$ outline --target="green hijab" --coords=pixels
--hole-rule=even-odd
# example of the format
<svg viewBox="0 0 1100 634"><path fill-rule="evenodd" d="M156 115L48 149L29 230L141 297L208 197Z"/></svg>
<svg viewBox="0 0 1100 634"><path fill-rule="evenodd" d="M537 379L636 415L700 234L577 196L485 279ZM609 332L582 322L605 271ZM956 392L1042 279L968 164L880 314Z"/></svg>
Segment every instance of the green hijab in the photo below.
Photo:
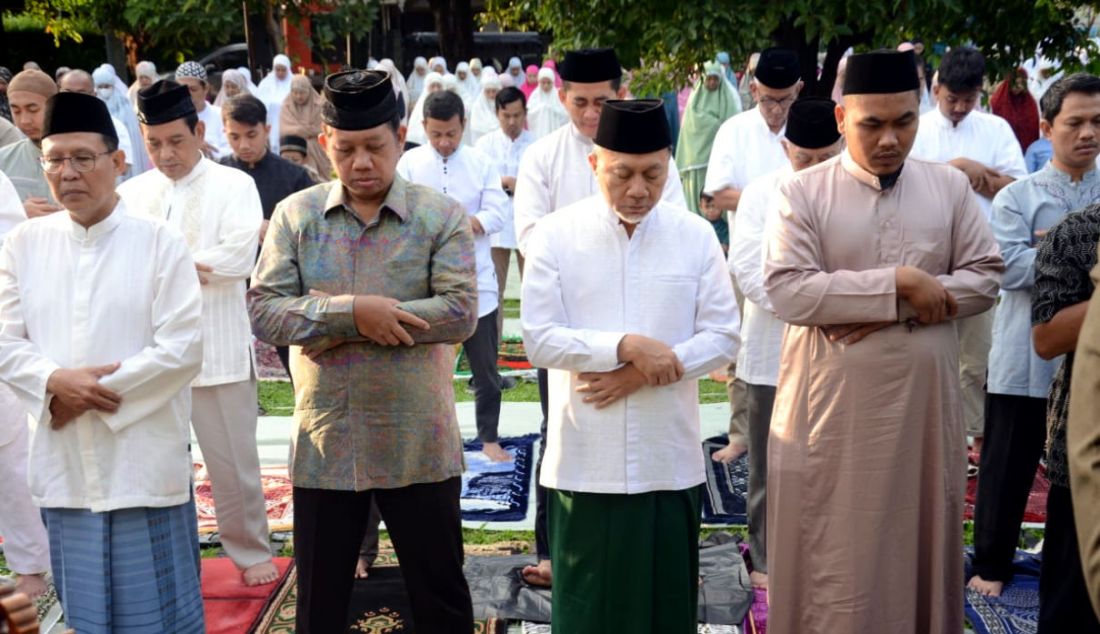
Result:
<svg viewBox="0 0 1100 634"><path fill-rule="evenodd" d="M722 68L716 61L705 64L705 73L697 82L690 96L683 118L675 157L678 168L682 171L706 167L715 136L722 123L739 112L738 104L734 96L732 88L722 75ZM712 92L705 87L705 81L708 76L717 76L720 80L718 88Z"/></svg>

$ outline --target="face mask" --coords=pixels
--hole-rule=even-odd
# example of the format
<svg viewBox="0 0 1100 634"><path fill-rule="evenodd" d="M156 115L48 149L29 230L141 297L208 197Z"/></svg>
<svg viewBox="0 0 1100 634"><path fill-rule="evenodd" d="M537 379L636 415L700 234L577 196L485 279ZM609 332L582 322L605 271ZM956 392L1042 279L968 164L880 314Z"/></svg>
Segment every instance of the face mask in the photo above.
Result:
<svg viewBox="0 0 1100 634"><path fill-rule="evenodd" d="M96 88L96 94L101 100L105 100L110 99L113 94L114 88L112 87L102 87L100 88Z"/></svg>

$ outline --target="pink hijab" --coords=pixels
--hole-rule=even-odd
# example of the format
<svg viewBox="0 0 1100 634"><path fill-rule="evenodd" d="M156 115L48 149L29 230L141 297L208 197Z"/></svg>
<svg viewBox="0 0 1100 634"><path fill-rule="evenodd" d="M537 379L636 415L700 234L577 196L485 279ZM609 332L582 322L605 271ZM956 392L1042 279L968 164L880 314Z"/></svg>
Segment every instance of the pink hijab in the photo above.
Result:
<svg viewBox="0 0 1100 634"><path fill-rule="evenodd" d="M534 65L529 65L525 70L525 82L520 86L520 90L524 93L525 98L529 99L531 95L538 87L538 82L537 75L539 68ZM530 79L530 75L536 75L536 80L532 83Z"/></svg>

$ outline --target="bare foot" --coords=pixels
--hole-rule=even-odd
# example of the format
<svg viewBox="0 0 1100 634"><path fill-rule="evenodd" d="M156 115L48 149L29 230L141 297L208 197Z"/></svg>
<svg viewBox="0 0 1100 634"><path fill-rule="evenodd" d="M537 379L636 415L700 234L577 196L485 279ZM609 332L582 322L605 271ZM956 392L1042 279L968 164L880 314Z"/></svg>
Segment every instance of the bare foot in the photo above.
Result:
<svg viewBox="0 0 1100 634"><path fill-rule="evenodd" d="M502 448L500 444L495 442L483 442L483 453L493 462L509 462L513 460L512 456L506 450Z"/></svg>
<svg viewBox="0 0 1100 634"><path fill-rule="evenodd" d="M968 587L983 595L993 597L998 597L1001 595L1004 585L1002 581L988 581L975 574L968 583Z"/></svg>
<svg viewBox="0 0 1100 634"><path fill-rule="evenodd" d="M360 556L358 559L355 576L356 579L367 579L369 576L371 562Z"/></svg>
<svg viewBox="0 0 1100 634"><path fill-rule="evenodd" d="M982 449L983 443L983 437L975 437L973 441L972 449L972 453L980 457Z"/></svg>
<svg viewBox="0 0 1100 634"><path fill-rule="evenodd" d="M739 441L731 441L727 446L714 452L711 457L713 461L725 464L729 464L737 460L743 454L747 451L747 444Z"/></svg>
<svg viewBox="0 0 1100 634"><path fill-rule="evenodd" d="M750 573L750 579L751 585L755 588L764 589L766 590L768 586L768 574L754 571Z"/></svg>
<svg viewBox="0 0 1100 634"><path fill-rule="evenodd" d="M44 574L16 575L16 591L24 594L32 601L39 598L47 592L48 586Z"/></svg>
<svg viewBox="0 0 1100 634"><path fill-rule="evenodd" d="M275 582L279 578L278 570L271 560L254 565L244 570L242 574L245 585L249 587L268 584Z"/></svg>
<svg viewBox="0 0 1100 634"><path fill-rule="evenodd" d="M540 560L537 565L533 566L530 565L523 568L522 575L525 581L530 585L549 588L552 584L552 566L550 560Z"/></svg>

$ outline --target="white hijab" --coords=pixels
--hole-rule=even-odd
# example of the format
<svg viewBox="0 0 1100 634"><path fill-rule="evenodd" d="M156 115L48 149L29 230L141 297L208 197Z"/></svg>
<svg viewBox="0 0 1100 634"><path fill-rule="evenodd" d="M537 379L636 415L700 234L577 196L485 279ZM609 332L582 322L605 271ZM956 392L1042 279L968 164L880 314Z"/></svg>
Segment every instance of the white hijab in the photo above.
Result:
<svg viewBox="0 0 1100 634"><path fill-rule="evenodd" d="M231 83L239 88L238 94L251 94L250 82L237 69L228 69L222 73L221 82L221 87L214 101L214 105L220 108L229 98L226 91L225 87L227 83Z"/></svg>
<svg viewBox="0 0 1100 634"><path fill-rule="evenodd" d="M427 143L427 138L424 126L424 102L433 85L438 85L440 89L444 89L444 84L442 76L435 72L429 72L424 80L424 89L416 103L408 120L407 134L406 138L408 142L415 143L419 145L423 145Z"/></svg>
<svg viewBox="0 0 1100 634"><path fill-rule="evenodd" d="M569 121L569 115L562 104L558 94L558 90L553 87L554 73L552 69L545 67L538 72L539 85L532 93L528 99L527 108L528 113L527 118L529 129L536 139L540 138L556 130ZM551 87L549 91L543 89L543 79L551 79Z"/></svg>
<svg viewBox="0 0 1100 634"><path fill-rule="evenodd" d="M378 63L377 68L378 69L389 73L395 94L403 100L404 106L404 115L402 123L407 124L408 119L411 109L409 93L405 78L397 69L392 59L385 58Z"/></svg>
<svg viewBox="0 0 1100 634"><path fill-rule="evenodd" d="M483 77L481 83L481 89L469 109L467 129L469 133L468 143L472 145L476 144L480 138L500 128L499 120L496 115L495 99L489 99L484 92L489 89L494 89L499 92L502 86L499 77L494 73L483 70Z"/></svg>
<svg viewBox="0 0 1100 634"><path fill-rule="evenodd" d="M137 107L137 94L141 87L139 80L140 77L149 77L154 83L157 79L156 69L154 63L150 61L140 61L135 67L135 79L127 91L132 108L136 113Z"/></svg>
<svg viewBox="0 0 1100 634"><path fill-rule="evenodd" d="M286 55L281 54L274 56L272 70L261 81L258 87L257 96L266 103L282 103L291 90L291 76L293 68L289 59ZM287 69L287 77L283 80L278 79L274 69L278 66L282 66Z"/></svg>
<svg viewBox="0 0 1100 634"><path fill-rule="evenodd" d="M479 81L472 73L470 66L467 62L460 62L456 67L455 73L458 84L459 93L465 103L470 104L478 97L481 91L481 86ZM465 79L459 78L458 73L466 73Z"/></svg>
<svg viewBox="0 0 1100 634"><path fill-rule="evenodd" d="M412 106L419 98L424 89L424 84L428 69L428 65L427 60L423 57L417 57L414 62L414 67L413 71L406 79L406 86L408 91L410 103L408 108L411 112ZM417 72L421 69L425 72L423 76Z"/></svg>
<svg viewBox="0 0 1100 634"><path fill-rule="evenodd" d="M106 104L111 116L125 126L131 141L131 156L127 156L127 161L132 167L132 174L136 175L144 172L152 166L145 151L140 127L128 98L126 85L118 77L112 65L104 64L93 71L92 76L97 97ZM104 85L111 85L111 88L99 88Z"/></svg>

